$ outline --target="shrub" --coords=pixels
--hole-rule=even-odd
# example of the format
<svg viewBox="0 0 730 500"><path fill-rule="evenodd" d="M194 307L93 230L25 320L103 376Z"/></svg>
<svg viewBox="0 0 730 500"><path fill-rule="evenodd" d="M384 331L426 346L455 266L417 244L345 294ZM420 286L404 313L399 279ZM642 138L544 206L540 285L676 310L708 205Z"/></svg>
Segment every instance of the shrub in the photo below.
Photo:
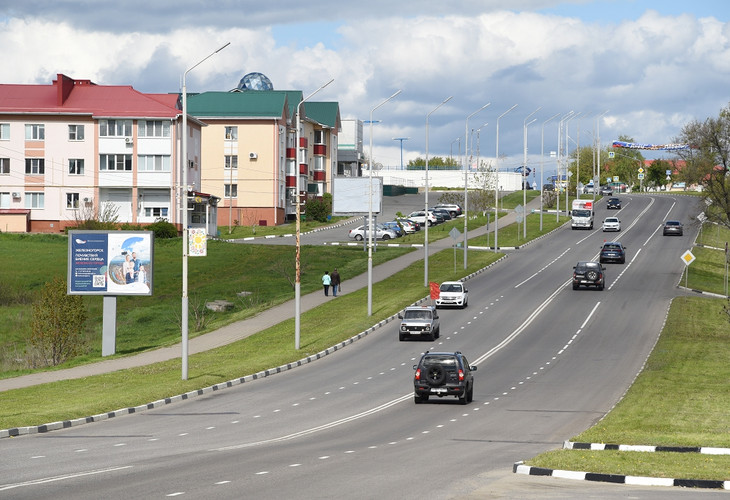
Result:
<svg viewBox="0 0 730 500"><path fill-rule="evenodd" d="M167 239L172 238L176 238L178 234L177 228L171 223L163 219L158 219L152 224L148 225L145 229L149 230L154 232L155 238Z"/></svg>

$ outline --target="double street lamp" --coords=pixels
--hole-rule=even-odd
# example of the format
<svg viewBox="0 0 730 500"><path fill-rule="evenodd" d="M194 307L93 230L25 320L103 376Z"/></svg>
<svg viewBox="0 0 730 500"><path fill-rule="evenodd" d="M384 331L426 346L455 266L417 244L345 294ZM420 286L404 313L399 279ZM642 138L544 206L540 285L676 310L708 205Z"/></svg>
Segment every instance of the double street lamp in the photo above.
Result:
<svg viewBox="0 0 730 500"><path fill-rule="evenodd" d="M494 251L498 253L498 228L499 224L498 219L499 195L499 120L518 106L515 104L497 118L496 127L496 143L495 166L495 246Z"/></svg>
<svg viewBox="0 0 730 500"><path fill-rule="evenodd" d="M188 333L189 311L188 288L188 198L188 188L187 121L187 97L186 80L187 74L203 62L228 46L231 42L227 43L204 58L184 72L182 80L182 150L181 154L182 178L180 208L181 206L182 242L182 304L181 308L182 322L181 334L182 338L182 380L188 380Z"/></svg>
<svg viewBox="0 0 730 500"><path fill-rule="evenodd" d="M468 123L470 118L489 106L492 102L489 102L471 114L466 118L465 129L465 153L464 157L465 161L464 172L464 211L463 209L464 217L464 238L463 251L464 269L467 269L468 233L468 175L470 164L470 158L468 144L468 138L469 134Z"/></svg>
<svg viewBox="0 0 730 500"><path fill-rule="evenodd" d="M526 239L526 214L525 210L526 204L526 183L528 182L527 167L527 127L538 119L532 119L528 124L527 120L540 110L543 106L540 106L525 118L523 124L523 148L524 152L522 169L523 199L523 238Z"/></svg>

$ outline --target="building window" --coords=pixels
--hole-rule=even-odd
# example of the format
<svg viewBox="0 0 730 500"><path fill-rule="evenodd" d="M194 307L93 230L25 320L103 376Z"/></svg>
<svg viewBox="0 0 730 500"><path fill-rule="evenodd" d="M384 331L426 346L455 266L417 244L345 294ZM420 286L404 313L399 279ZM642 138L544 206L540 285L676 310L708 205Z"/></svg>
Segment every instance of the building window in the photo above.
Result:
<svg viewBox="0 0 730 500"><path fill-rule="evenodd" d="M69 139L71 141L84 141L84 125L68 125Z"/></svg>
<svg viewBox="0 0 730 500"><path fill-rule="evenodd" d="M0 158L0 175L9 175L10 173L10 163L9 158Z"/></svg>
<svg viewBox="0 0 730 500"><path fill-rule="evenodd" d="M10 138L10 124L8 123L0 123L0 140L9 140Z"/></svg>
<svg viewBox="0 0 730 500"><path fill-rule="evenodd" d="M84 159L69 159L69 164L68 162L69 169L68 171L70 175L84 175Z"/></svg>
<svg viewBox="0 0 730 500"><path fill-rule="evenodd" d="M99 120L99 135L103 137L132 137L132 120Z"/></svg>
<svg viewBox="0 0 730 500"><path fill-rule="evenodd" d="M234 198L238 197L237 196L237 184L224 184L224 197L229 198L233 197Z"/></svg>
<svg viewBox="0 0 730 500"><path fill-rule="evenodd" d="M10 208L11 196L9 192L0 192L0 209L3 209Z"/></svg>
<svg viewBox="0 0 730 500"><path fill-rule="evenodd" d="M25 158L25 175L44 175L44 159L40 158Z"/></svg>
<svg viewBox="0 0 730 500"><path fill-rule="evenodd" d="M314 144L321 145L326 145L326 131L322 130L315 130L314 133Z"/></svg>
<svg viewBox="0 0 730 500"><path fill-rule="evenodd" d="M162 218L167 219L168 215L168 207L145 207L145 217L149 218L153 217L157 219L158 218Z"/></svg>
<svg viewBox="0 0 730 500"><path fill-rule="evenodd" d="M25 208L30 209L44 209L44 193L40 192L25 192Z"/></svg>
<svg viewBox="0 0 730 500"><path fill-rule="evenodd" d="M138 171L157 172L171 172L171 159L169 155L138 155Z"/></svg>
<svg viewBox="0 0 730 500"><path fill-rule="evenodd" d="M236 126L226 126L225 129L225 139L230 140L237 140L238 138L238 127Z"/></svg>
<svg viewBox="0 0 730 500"><path fill-rule="evenodd" d="M154 120L156 121L139 121L138 126L138 133L139 137L170 137L170 121Z"/></svg>
<svg viewBox="0 0 730 500"><path fill-rule="evenodd" d="M79 193L67 193L66 196L66 208L69 209L78 209L79 207Z"/></svg>
<svg viewBox="0 0 730 500"><path fill-rule="evenodd" d="M25 135L26 140L36 140L43 141L45 136L44 133L44 125L40 124L25 124Z"/></svg>
<svg viewBox="0 0 730 500"><path fill-rule="evenodd" d="M314 170L319 171L325 171L326 159L324 156L314 156Z"/></svg>
<svg viewBox="0 0 730 500"><path fill-rule="evenodd" d="M132 154L102 154L100 157L100 171L132 171Z"/></svg>
<svg viewBox="0 0 730 500"><path fill-rule="evenodd" d="M237 169L238 167L238 155L225 155L225 163L224 168L227 170L232 169L230 168Z"/></svg>

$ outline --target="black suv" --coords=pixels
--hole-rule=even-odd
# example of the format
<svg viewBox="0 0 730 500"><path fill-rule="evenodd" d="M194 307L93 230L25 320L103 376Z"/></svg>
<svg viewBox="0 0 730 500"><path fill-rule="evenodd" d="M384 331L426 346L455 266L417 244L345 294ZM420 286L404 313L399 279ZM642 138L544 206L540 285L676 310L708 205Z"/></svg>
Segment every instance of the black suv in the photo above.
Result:
<svg viewBox="0 0 730 500"><path fill-rule="evenodd" d="M414 399L416 404L427 402L430 396L456 396L461 404L465 405L473 400L473 371L477 370L477 366L470 366L465 356L460 352L431 352L425 351L418 364L413 366L415 371L414 384Z"/></svg>
<svg viewBox="0 0 730 500"><path fill-rule="evenodd" d="M607 200L607 209L621 209L621 200L616 197L612 197Z"/></svg>
<svg viewBox="0 0 730 500"><path fill-rule="evenodd" d="M601 246L599 261L601 263L612 262L625 263L626 253L626 247L619 242L606 242Z"/></svg>
<svg viewBox="0 0 730 500"><path fill-rule="evenodd" d="M593 286L599 290L603 290L605 286L605 268L600 262L582 261L576 264L573 269L573 274L572 285L574 290L577 290L580 286L584 286L588 287Z"/></svg>

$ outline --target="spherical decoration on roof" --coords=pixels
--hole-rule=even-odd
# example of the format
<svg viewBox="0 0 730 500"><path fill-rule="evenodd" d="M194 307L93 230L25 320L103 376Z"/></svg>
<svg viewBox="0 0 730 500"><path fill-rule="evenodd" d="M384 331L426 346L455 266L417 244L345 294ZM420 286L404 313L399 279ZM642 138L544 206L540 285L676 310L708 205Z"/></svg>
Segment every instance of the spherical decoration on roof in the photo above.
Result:
<svg viewBox="0 0 730 500"><path fill-rule="evenodd" d="M240 81L237 87L240 91L255 90L273 90L273 85L269 78L263 74L258 72L253 72L245 75Z"/></svg>

